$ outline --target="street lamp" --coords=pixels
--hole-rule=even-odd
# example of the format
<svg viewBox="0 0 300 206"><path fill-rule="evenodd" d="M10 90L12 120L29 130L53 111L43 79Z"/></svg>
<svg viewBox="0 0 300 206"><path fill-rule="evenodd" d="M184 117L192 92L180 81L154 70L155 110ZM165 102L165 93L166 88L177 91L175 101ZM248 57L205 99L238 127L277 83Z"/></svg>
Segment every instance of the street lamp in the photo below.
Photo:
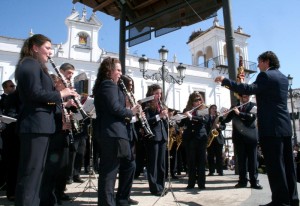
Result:
<svg viewBox="0 0 300 206"><path fill-rule="evenodd" d="M293 77L290 76L290 74L288 75L289 87L289 94L291 102L292 115L293 131L294 141L294 145L298 144L297 143L297 137L295 123L294 107L293 102L293 92L292 87L291 89Z"/></svg>
<svg viewBox="0 0 300 206"><path fill-rule="evenodd" d="M168 51L163 45L162 48L157 52L159 52L160 62L162 62L162 66L163 67L159 68L159 71L150 75L146 73L148 69L148 67L149 59L144 55L143 54L141 58L139 58L139 63L140 71L142 72L144 80L145 79L150 79L158 81L162 80L163 86L162 91L164 97L165 94L165 82L172 83L176 83L180 85L183 83L183 79L185 78L185 73L186 67L184 67L180 62L179 65L175 68L177 68L178 74L177 78L176 78L169 74L169 70L165 67L165 62L167 62L168 52Z"/></svg>

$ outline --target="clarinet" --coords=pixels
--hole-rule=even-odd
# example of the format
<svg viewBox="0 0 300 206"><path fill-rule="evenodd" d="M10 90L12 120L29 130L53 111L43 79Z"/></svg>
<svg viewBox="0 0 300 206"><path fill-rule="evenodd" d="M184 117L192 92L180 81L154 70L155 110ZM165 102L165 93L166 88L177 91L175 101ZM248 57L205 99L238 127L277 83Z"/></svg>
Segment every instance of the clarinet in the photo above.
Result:
<svg viewBox="0 0 300 206"><path fill-rule="evenodd" d="M58 76L61 80L65 87L68 88L68 84L65 78L61 73L50 56L48 58L50 62ZM83 107L80 101L76 97L72 96L71 98L73 99L77 107L77 111L78 109L81 115L82 115L83 119L87 119L88 117L87 113L83 110Z"/></svg>
<svg viewBox="0 0 300 206"><path fill-rule="evenodd" d="M148 122L146 118L145 117L143 118L142 116L138 115L138 118L145 132L145 134L144 136L149 139L154 137L154 136L151 130ZM121 80L120 78L119 83L124 93L126 94L131 105L133 108L136 105L135 100L133 94L128 92L126 87L122 79ZM140 113L142 112L141 110Z"/></svg>
<svg viewBox="0 0 300 206"><path fill-rule="evenodd" d="M67 130L69 131L68 135L69 139L69 147L73 152L74 147L75 149L74 144L74 138L72 129ZM67 116L68 113L70 115L67 110L63 104L63 100L62 102L62 112L66 123L71 123L71 121L70 116Z"/></svg>

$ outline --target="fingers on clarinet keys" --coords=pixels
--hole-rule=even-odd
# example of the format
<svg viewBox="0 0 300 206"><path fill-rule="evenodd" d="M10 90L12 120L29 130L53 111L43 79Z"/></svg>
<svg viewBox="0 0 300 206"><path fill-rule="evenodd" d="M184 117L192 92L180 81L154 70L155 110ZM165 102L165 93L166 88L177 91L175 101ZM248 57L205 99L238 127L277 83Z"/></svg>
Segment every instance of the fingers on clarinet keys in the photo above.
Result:
<svg viewBox="0 0 300 206"><path fill-rule="evenodd" d="M132 107L132 109L131 109L133 113L133 115L137 115L135 114L139 113L140 109L140 105L134 105L136 106Z"/></svg>

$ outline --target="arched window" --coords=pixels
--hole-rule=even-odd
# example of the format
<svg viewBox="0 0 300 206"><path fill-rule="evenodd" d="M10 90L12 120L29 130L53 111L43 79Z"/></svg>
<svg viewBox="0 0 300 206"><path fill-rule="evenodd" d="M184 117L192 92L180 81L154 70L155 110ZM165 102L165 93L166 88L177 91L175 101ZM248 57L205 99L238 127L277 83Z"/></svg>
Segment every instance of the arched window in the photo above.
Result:
<svg viewBox="0 0 300 206"><path fill-rule="evenodd" d="M78 44L77 47L84 48L90 48L90 39L89 35L85 32L79 32L77 35L78 40Z"/></svg>

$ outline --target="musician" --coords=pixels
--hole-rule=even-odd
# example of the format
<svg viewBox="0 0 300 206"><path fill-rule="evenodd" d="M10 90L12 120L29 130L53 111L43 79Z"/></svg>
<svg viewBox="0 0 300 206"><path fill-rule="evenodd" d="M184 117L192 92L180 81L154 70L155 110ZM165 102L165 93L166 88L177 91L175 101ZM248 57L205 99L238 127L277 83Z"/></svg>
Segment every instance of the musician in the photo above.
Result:
<svg viewBox="0 0 300 206"><path fill-rule="evenodd" d="M256 114L250 111L256 104L250 101L250 95L239 95L240 102L233 109L229 114L225 114L224 122L228 122L234 119L233 124L232 138L236 153L238 167L239 179L238 183L235 186L235 188L242 188L247 187L247 181L248 183L247 174L249 170L249 181L252 189L262 189L262 186L258 182L258 167L257 154L258 138L256 124Z"/></svg>
<svg viewBox="0 0 300 206"><path fill-rule="evenodd" d="M71 126L70 121L66 120L70 118L68 113L64 109L63 107L67 107L74 106L73 102L69 101L62 105L62 101L61 104L57 104L56 107L55 116L56 130L55 134L50 138L49 146L45 168L41 188L41 199L40 206L52 206L56 205L56 203L60 204L62 199L66 200L66 197L62 198L64 192L57 189L55 192L55 188L60 188L57 185L63 184L59 181L65 182L66 178L66 174L68 162L66 160L68 157L65 151L68 151L69 143L68 135L70 134ZM65 87L59 77L53 74L51 74L56 90L59 91L63 90Z"/></svg>
<svg viewBox="0 0 300 206"><path fill-rule="evenodd" d="M187 156L188 172L188 184L186 189L193 189L197 181L198 189L205 189L205 183L206 179L205 175L206 153L207 140L208 140L207 132L205 127L208 122L207 116L202 112L206 107L202 96L199 92L195 91L189 97L186 107L183 112L187 117L181 121L181 126L185 126L186 128L183 133L183 143L185 146ZM192 110L196 107L197 109Z"/></svg>
<svg viewBox="0 0 300 206"><path fill-rule="evenodd" d="M165 180L166 166L165 160L167 136L167 129L168 125L167 119L168 113L168 109L161 104L162 98L162 90L160 86L156 84L148 86L147 97L154 95L154 99L148 103L148 107L144 110L146 117L148 121L154 137L146 140L147 164L147 175L149 186L150 193L156 196L164 195L163 193Z"/></svg>
<svg viewBox="0 0 300 206"><path fill-rule="evenodd" d="M136 156L135 149L135 145L138 140L138 138L135 127L135 123L137 123L137 118L133 117L130 123L126 125L129 139L131 153L131 157L133 157L128 161L121 161L120 163L119 174L119 179L123 179L123 181L119 181L117 196L116 198L118 202L119 200L119 205L124 197L128 197L128 204L131 205L137 205L139 202L130 198L130 194L133 182L135 170L136 170L136 164L135 160ZM131 101L135 102L133 94L134 94L134 82L132 78L130 76L126 75L122 75L121 77L128 92L126 96L126 108L129 109L133 107L135 105L131 105L129 98L133 99Z"/></svg>
<svg viewBox="0 0 300 206"><path fill-rule="evenodd" d="M18 135L16 132L16 121L9 124L5 124L5 129L1 133L1 137L3 141L3 154L2 159L4 163L3 167L0 171L6 173L1 177L5 178L6 184L6 195L8 200L14 201L15 197L15 191L17 179L17 174L19 158L19 147L20 143ZM2 85L4 92L1 96L0 107L4 115L17 119L19 111L18 109L19 103L18 93L16 89L16 85L10 80L6 80ZM2 185L0 182L0 187Z"/></svg>
<svg viewBox="0 0 300 206"><path fill-rule="evenodd" d="M70 145L70 140L69 131L65 130L60 133L61 138L68 142L68 146L63 148L62 158L60 168L61 168L57 178L57 182L55 186L55 193L58 203L59 203L63 200L68 201L72 199L65 193L66 184L69 182L68 181L69 176L72 176L73 169L74 165L73 163L74 157L76 154L73 149L75 144ZM72 64L68 63L64 63L60 66L59 71L66 81L65 84L70 84L70 83L75 71L75 67ZM71 116L73 112L77 112L76 109L76 105L74 101L74 100L69 97L63 99L63 103L65 108ZM54 81L57 85L56 84L56 89L59 91L65 87L62 85L62 81L56 77L54 77ZM70 116L70 120L72 117ZM60 131L62 130L58 130L56 131Z"/></svg>
<svg viewBox="0 0 300 206"><path fill-rule="evenodd" d="M59 92L55 90L52 80L49 75L48 70L45 64L51 54L51 40L45 36L40 34L36 34L26 39L21 50L20 58L16 67L15 78L18 84L18 88L21 105L20 106L20 113L18 121L18 130L20 137L20 159L18 179L17 183L15 206L33 205L38 206L40 201L40 187L45 165L49 142L50 137L55 131L55 123L54 119L55 105L61 103L61 98L77 94L74 90L67 88Z"/></svg>
<svg viewBox="0 0 300 206"><path fill-rule="evenodd" d="M114 194L114 189L117 173L120 168L122 161L122 166L127 166L128 171L132 171L131 164L132 156L127 129L127 124L129 123L133 116L137 114L139 110L139 104L130 109L126 109L125 95L119 86L118 82L122 74L120 61L115 58L108 57L103 60L98 70L97 78L93 89L94 101L96 113L96 122L97 126L95 131L100 147L100 166L99 164L100 174L98 184L98 206L112 206L116 205ZM116 194L117 200L117 205L128 205L129 194L120 194L121 188ZM118 180L120 181L119 186L120 187L131 178L131 174L127 176L129 177L123 176Z"/></svg>
<svg viewBox="0 0 300 206"><path fill-rule="evenodd" d="M209 172L208 176L213 176L216 169L218 174L218 175L223 176L223 146L225 143L225 139L222 133L222 130L225 130L226 126L224 122L219 118L218 117L217 110L217 106L212 104L209 108L208 120L208 124L206 125L206 129L209 136L210 138L212 135L212 129L216 129L218 133L218 135L212 139L211 145L207 148L207 158L209 170Z"/></svg>
<svg viewBox="0 0 300 206"><path fill-rule="evenodd" d="M271 51L267 51L259 55L258 60L258 65L260 72L255 81L251 84L242 83L238 84L222 76L216 77L215 82L219 82L224 86L235 92L248 95L252 94L256 94L257 108L257 120L260 144L264 155L268 177L272 194L272 202L266 205L299 205L299 201L296 180L296 174L293 156L291 135L292 137L292 132L290 116L287 108L288 88L289 85L287 77L282 74L279 70L280 64L278 59L275 53Z"/></svg>

